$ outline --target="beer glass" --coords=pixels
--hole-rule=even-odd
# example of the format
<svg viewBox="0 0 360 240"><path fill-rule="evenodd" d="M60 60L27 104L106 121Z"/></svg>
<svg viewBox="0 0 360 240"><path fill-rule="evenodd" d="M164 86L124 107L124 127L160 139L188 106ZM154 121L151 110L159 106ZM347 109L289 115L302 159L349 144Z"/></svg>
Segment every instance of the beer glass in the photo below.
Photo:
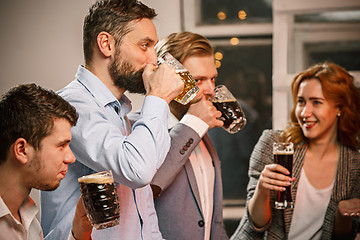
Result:
<svg viewBox="0 0 360 240"><path fill-rule="evenodd" d="M273 151L275 162L275 163L283 166L288 169L290 173L289 177L292 177L293 157L294 150L294 146L292 142L285 143L283 142L275 142L273 145ZM287 186L285 191L279 192L277 192L277 198L275 202L275 208L278 209L293 208L294 206L292 199L291 192L291 186Z"/></svg>
<svg viewBox="0 0 360 240"><path fill-rule="evenodd" d="M227 87L223 85L219 85L215 87L215 93L210 100L211 100L213 104L222 114L220 118L224 123L223 128L231 134L236 133L242 129L243 129L246 124L247 120L246 121L245 115L240 105L236 99L232 94L227 88Z"/></svg>
<svg viewBox="0 0 360 240"><path fill-rule="evenodd" d="M119 223L120 213L119 202L115 184L113 179L112 172L109 170L85 176L78 178L79 183L85 210L88 217L92 225L96 229L102 229L114 226Z"/></svg>
<svg viewBox="0 0 360 240"><path fill-rule="evenodd" d="M164 63L164 62L168 64L170 67L174 68L176 72L181 78L184 83L184 87L180 94L174 99L176 101L184 105L185 105L191 101L196 95L199 91L198 85L192 76L186 68L176 59L168 52L165 53L165 54L158 58L158 64Z"/></svg>

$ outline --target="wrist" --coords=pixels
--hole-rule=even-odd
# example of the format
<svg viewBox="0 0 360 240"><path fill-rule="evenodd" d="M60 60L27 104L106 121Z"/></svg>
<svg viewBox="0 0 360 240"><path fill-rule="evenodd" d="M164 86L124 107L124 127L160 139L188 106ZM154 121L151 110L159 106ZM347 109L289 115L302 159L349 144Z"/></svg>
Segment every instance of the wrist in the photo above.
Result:
<svg viewBox="0 0 360 240"><path fill-rule="evenodd" d="M168 104L173 100L171 99L166 97L159 94L157 94L153 92L150 92L144 96L152 96L157 97L165 101L166 101L167 105Z"/></svg>
<svg viewBox="0 0 360 240"><path fill-rule="evenodd" d="M79 237L76 233L75 235L73 228L71 231L71 235L73 239L74 240L89 240L93 239L91 237L91 231L89 232L84 233L80 236Z"/></svg>

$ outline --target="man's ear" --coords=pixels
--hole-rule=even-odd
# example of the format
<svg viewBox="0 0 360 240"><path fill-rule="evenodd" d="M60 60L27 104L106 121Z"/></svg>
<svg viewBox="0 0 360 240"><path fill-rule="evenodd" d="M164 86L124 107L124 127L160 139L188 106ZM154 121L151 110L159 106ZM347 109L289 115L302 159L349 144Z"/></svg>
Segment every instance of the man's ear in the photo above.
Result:
<svg viewBox="0 0 360 240"><path fill-rule="evenodd" d="M100 32L97 37L97 45L99 49L100 52L106 57L110 57L113 53L115 49L115 41L112 35L108 33L103 31L104 32Z"/></svg>
<svg viewBox="0 0 360 240"><path fill-rule="evenodd" d="M22 164L26 164L28 161L28 147L29 145L27 141L23 138L18 138L14 143L12 146L13 148L14 155L18 161L22 163Z"/></svg>

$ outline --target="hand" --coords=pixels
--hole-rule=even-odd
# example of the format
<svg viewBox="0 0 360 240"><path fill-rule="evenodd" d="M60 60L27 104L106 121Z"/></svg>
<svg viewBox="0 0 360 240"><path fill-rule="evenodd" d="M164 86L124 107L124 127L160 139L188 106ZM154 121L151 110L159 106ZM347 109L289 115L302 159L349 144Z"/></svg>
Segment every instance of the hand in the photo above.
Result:
<svg viewBox="0 0 360 240"><path fill-rule="evenodd" d="M248 204L249 214L255 226L259 228L263 227L270 221L272 214L271 205L271 201L270 197L271 195L271 191L285 191L287 186L290 186L295 179L288 176L290 173L286 168L278 164L267 164L264 168L260 175L253 197L251 198Z"/></svg>
<svg viewBox="0 0 360 240"><path fill-rule="evenodd" d="M338 205L338 211L339 211L341 215L345 216L354 217L359 217L360 215L360 199L356 198L352 198L354 199L344 200L340 201Z"/></svg>
<svg viewBox="0 0 360 240"><path fill-rule="evenodd" d="M285 191L286 187L290 186L295 179L288 176L290 173L286 168L278 164L270 164L265 166L264 170L263 170L259 179L259 187L263 189L269 190L280 191Z"/></svg>
<svg viewBox="0 0 360 240"><path fill-rule="evenodd" d="M72 233L76 240L87 240L91 239L92 226L86 214L83 204L82 198L81 195L77 203L75 215L73 220Z"/></svg>
<svg viewBox="0 0 360 240"><path fill-rule="evenodd" d="M173 99L177 97L184 87L184 83L179 75L175 73L175 69L172 68L166 64L160 64L159 67L149 64L145 68L143 74L143 78L144 84L146 91L146 95L152 95L157 96L165 100L169 104Z"/></svg>
<svg viewBox="0 0 360 240"><path fill-rule="evenodd" d="M207 100L204 95L198 102L191 104L188 110L188 113L193 115L199 118L208 124L210 129L214 127L222 127L223 125L223 121L217 119L221 117L221 112L217 110L215 106L208 100Z"/></svg>
<svg viewBox="0 0 360 240"><path fill-rule="evenodd" d="M334 235L336 239L342 239L349 235L353 230L352 229L353 225L352 222L354 217L359 217L360 215L360 199L354 198L353 199L345 200L340 201L335 215L335 218L333 234Z"/></svg>

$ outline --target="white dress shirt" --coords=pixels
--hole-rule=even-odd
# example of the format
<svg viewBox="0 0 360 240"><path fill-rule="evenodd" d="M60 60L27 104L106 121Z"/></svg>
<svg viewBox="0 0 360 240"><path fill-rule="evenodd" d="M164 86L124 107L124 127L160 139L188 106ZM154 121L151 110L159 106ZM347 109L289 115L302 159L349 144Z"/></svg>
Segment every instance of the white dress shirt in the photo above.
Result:
<svg viewBox="0 0 360 240"><path fill-rule="evenodd" d="M1 197L0 198L0 240L43 240L43 231L41 227L40 223L36 217L39 210L33 200L29 196L24 202L21 206L19 210L20 215L22 223L15 219L11 213ZM68 240L75 240L71 232L70 232L68 236Z"/></svg>

